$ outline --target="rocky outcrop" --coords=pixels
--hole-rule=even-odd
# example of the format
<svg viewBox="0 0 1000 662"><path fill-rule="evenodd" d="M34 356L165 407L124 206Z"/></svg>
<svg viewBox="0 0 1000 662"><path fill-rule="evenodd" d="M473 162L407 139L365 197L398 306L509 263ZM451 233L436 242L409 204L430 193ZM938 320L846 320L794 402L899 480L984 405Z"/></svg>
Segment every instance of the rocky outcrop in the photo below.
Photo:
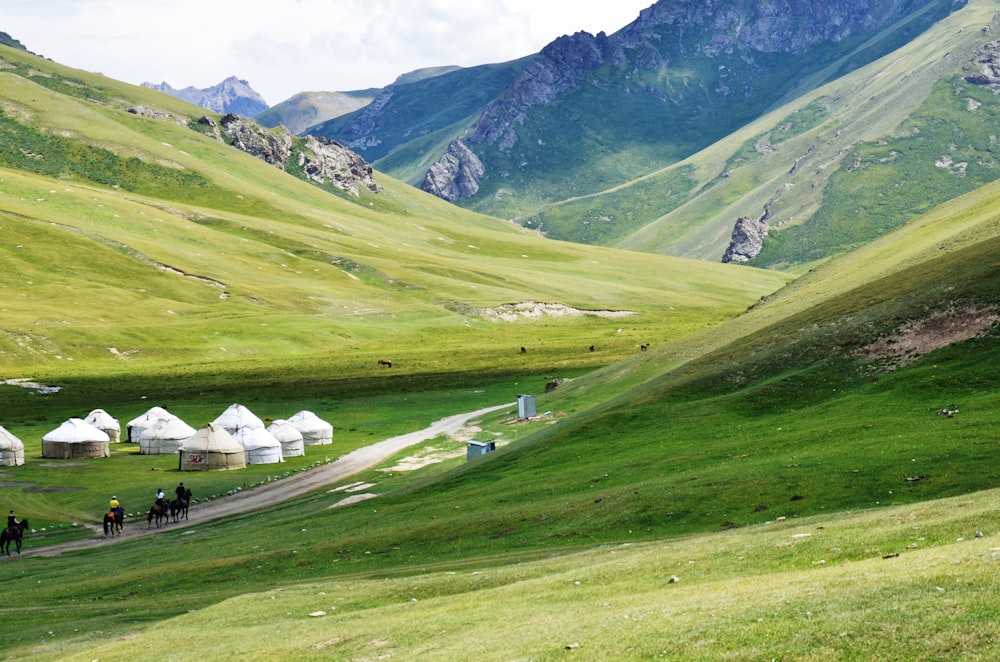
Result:
<svg viewBox="0 0 1000 662"><path fill-rule="evenodd" d="M158 84L144 82L142 86L159 91L221 114L230 113L252 117L268 109L268 105L261 95L251 88L247 81L231 76L214 86L200 89L191 86L181 89L176 89L164 81Z"/></svg>
<svg viewBox="0 0 1000 662"><path fill-rule="evenodd" d="M465 199L475 194L479 189L479 183L485 172L485 168L477 156L461 140L455 140L448 147L446 153L427 171L421 189L450 202Z"/></svg>
<svg viewBox="0 0 1000 662"><path fill-rule="evenodd" d="M288 170L288 165L293 160L306 179L320 185L328 185L358 195L362 187L374 192L378 192L371 165L359 155L333 140L308 136L303 139L295 138L284 125L266 129L254 120L228 113L221 120L220 131L230 138L233 146L283 170ZM214 122L209 118L202 118L199 122L213 126Z"/></svg>
<svg viewBox="0 0 1000 662"><path fill-rule="evenodd" d="M361 156L333 140L311 136L305 136L305 150L298 153L298 164L309 179L321 185L328 184L358 195L362 186L375 193L379 190L373 176L373 168Z"/></svg>
<svg viewBox="0 0 1000 662"><path fill-rule="evenodd" d="M767 236L769 228L767 221L769 215L766 211L759 219L755 220L750 217L740 217L735 224L730 243L722 259L722 263L742 263L748 261L761 252L763 245L763 240Z"/></svg>
<svg viewBox="0 0 1000 662"><path fill-rule="evenodd" d="M975 68L977 72L963 76L965 82L986 87L995 93L1000 93L1000 41L992 41L982 45L974 57L971 66Z"/></svg>
<svg viewBox="0 0 1000 662"><path fill-rule="evenodd" d="M291 152L293 140L292 134L283 125L272 129L266 129L255 121L235 114L227 114L221 118L221 130L232 139L233 146L283 170L288 162Z"/></svg>

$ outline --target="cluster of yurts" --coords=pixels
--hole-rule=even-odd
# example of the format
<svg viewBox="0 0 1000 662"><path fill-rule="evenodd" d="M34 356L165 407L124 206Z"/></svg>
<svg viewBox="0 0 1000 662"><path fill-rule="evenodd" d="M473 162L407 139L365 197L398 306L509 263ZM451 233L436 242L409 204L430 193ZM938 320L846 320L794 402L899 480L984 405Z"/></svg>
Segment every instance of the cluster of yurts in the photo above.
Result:
<svg viewBox="0 0 1000 662"><path fill-rule="evenodd" d="M164 408L154 407L126 425L127 441L139 444L140 454L179 454L179 470L213 470L240 469L249 464L264 464L282 462L284 458L305 455L305 445L332 444L333 426L310 411L301 411L286 419L278 419L267 425L244 405L233 404L212 422L197 430ZM110 457L109 444L119 442L121 437L120 422L102 409L95 409L85 419L71 418L42 437L42 457L65 459ZM0 426L0 465L16 466L24 463L24 447L21 441Z"/></svg>

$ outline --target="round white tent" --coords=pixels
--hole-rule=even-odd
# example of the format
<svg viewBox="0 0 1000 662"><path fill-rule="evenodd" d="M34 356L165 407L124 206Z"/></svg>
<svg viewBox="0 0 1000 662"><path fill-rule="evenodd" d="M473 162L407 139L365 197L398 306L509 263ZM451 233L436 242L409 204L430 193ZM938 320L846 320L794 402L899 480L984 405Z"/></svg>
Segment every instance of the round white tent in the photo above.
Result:
<svg viewBox="0 0 1000 662"><path fill-rule="evenodd" d="M333 425L321 419L311 411L299 411L287 420L303 435L303 442L305 446L331 444L333 439Z"/></svg>
<svg viewBox="0 0 1000 662"><path fill-rule="evenodd" d="M167 410L161 407L155 406L140 416L128 422L126 426L127 434L127 439L129 442L138 443L142 433L146 428L150 427L158 420L173 416Z"/></svg>
<svg viewBox="0 0 1000 662"><path fill-rule="evenodd" d="M139 438L140 454L165 454L176 453L197 431L178 417L172 415L168 418L164 418L154 422L152 426L145 429Z"/></svg>
<svg viewBox="0 0 1000 662"><path fill-rule="evenodd" d="M65 459L110 457L109 442L109 436L104 432L78 418L70 418L55 429L43 436L42 447L42 456L46 458L56 458Z"/></svg>
<svg viewBox="0 0 1000 662"><path fill-rule="evenodd" d="M19 466L25 464L24 453L24 445L21 440L0 425L0 466Z"/></svg>
<svg viewBox="0 0 1000 662"><path fill-rule="evenodd" d="M91 425L105 432L109 437L109 443L118 443L120 440L120 435L121 429L119 421L102 409L94 409L84 420Z"/></svg>
<svg viewBox="0 0 1000 662"><path fill-rule="evenodd" d="M202 471L244 469L246 465L244 448L221 426L211 423L196 431L192 437L186 441L179 451L179 471Z"/></svg>
<svg viewBox="0 0 1000 662"><path fill-rule="evenodd" d="M233 437L245 450L246 464L266 464L282 462L283 460L281 443L264 428L239 427Z"/></svg>
<svg viewBox="0 0 1000 662"><path fill-rule="evenodd" d="M303 436L290 422L284 419L279 419L274 421L268 426L267 431L278 440L281 445L282 456L285 457L305 456Z"/></svg>
<svg viewBox="0 0 1000 662"><path fill-rule="evenodd" d="M262 420L258 417L249 409L243 405L237 403L230 406L212 422L219 425L232 435L240 428L246 427L254 429L264 429L265 426Z"/></svg>

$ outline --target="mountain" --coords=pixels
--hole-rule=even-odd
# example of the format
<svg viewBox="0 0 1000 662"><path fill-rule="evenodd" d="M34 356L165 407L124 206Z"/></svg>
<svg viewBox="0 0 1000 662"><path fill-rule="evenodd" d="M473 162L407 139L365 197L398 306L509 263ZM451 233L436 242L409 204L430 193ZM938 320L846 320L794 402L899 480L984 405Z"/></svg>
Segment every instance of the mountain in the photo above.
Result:
<svg viewBox="0 0 1000 662"><path fill-rule="evenodd" d="M371 103L376 97L385 92L385 88L369 88L371 89L343 92L301 92L253 117L264 126L272 128L282 124L295 134L301 134L311 127L342 116L364 107ZM392 86L416 82L459 70L458 66L444 66L418 69L398 76Z"/></svg>
<svg viewBox="0 0 1000 662"><path fill-rule="evenodd" d="M493 87L477 86L483 102L475 103L457 87L444 87L451 73L435 80L435 88L418 82L396 97L378 99L366 108L307 131L340 140L374 162L375 166L464 206L509 219L558 238L721 260L739 216L761 217L762 210L727 217L725 229L690 224L682 232L712 238L696 246L673 244L661 232L656 243L643 243L652 232L642 230L702 191L703 182L690 176L704 166L677 167L653 183L650 177L701 152L773 109L891 54L965 6L951 0L915 0L871 3L858 1L817 6L812 2L750 3L728 0L706 3L685 0L662 0L642 12L637 20L613 35L580 33L556 39L539 53L517 63L516 79ZM607 200L634 181L628 195L640 194L641 203L626 206ZM430 109L458 107L462 101L464 113L438 117ZM972 30L964 36L974 40L982 34Z"/></svg>
<svg viewBox="0 0 1000 662"><path fill-rule="evenodd" d="M253 116L261 125L268 127L285 126L294 134L301 134L309 127L346 114L368 105L380 91L376 89L342 92L301 92Z"/></svg>
<svg viewBox="0 0 1000 662"><path fill-rule="evenodd" d="M230 76L218 84L208 88L200 89L190 86L177 90L164 81L158 84L144 82L142 86L166 93L217 113L233 113L248 117L252 117L266 110L269 107L261 95L251 88L249 83L234 76Z"/></svg>

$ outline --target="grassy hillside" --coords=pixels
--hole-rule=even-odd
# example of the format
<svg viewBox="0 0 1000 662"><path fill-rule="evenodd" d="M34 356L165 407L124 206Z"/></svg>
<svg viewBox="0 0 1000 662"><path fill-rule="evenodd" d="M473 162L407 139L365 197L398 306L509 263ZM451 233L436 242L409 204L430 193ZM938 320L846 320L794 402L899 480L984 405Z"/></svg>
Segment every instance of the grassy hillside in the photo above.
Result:
<svg viewBox="0 0 1000 662"><path fill-rule="evenodd" d="M12 596L4 613L15 654L51 659L162 655L169 644L180 658L188 654L191 631L202 634L199 652L210 660L280 651L299 660L384 654L463 659L551 658L579 648L598 657L691 659L789 657L910 659L993 655L996 582L989 571L997 544L995 439L1000 395L991 360L998 345L1000 225L994 213L1000 188L992 185L938 209L898 232L813 271L727 324L567 381L539 401L540 419L515 425L508 410L484 418L478 438L496 439L501 449L474 464L452 455L462 443L436 439L406 454L438 461L414 472L401 457L351 479L379 495L376 499L331 510L343 493L325 490L257 513L60 557L15 559L1 566ZM452 411L483 401L484 394L448 388ZM409 401L394 394L372 400L376 418ZM514 388L484 377L488 396L507 396ZM91 485L98 469L76 469L73 482ZM199 494L217 489L218 477L199 477ZM29 594L16 592L24 577L40 582ZM79 576L81 565L119 569ZM46 530L33 545L67 536ZM505 623L503 641L493 639L498 621ZM343 415L361 409L342 399ZM141 478L129 488L141 502Z"/></svg>
<svg viewBox="0 0 1000 662"><path fill-rule="evenodd" d="M508 355L526 343L541 350L555 339L579 334L581 347L610 336L616 338L602 362L635 350L641 336L651 341L685 333L733 314L784 280L758 271L748 281L745 272L545 241L512 225L459 210L381 176L382 193L337 197L291 177L202 133L192 121L205 112L164 96L51 64L15 51L4 51L4 106L0 120L0 163L3 167L2 222L20 240L4 245L4 285L11 294L4 311L6 333L0 347L9 367L37 373L71 371L84 364L118 370L236 362L242 364L321 356L325 368L350 361L367 363L389 353L407 370L423 370L441 341L457 349L470 368L493 360L481 348ZM633 310L628 340L611 334L622 322L585 316L583 324L542 323L531 326L488 323L481 309L534 299L595 311L611 308ZM166 120L149 119L126 111L139 103L170 114ZM563 356L541 352L531 358L551 364ZM425 353L421 346L434 335L441 337ZM668 312L677 322L664 324Z"/></svg>
<svg viewBox="0 0 1000 662"><path fill-rule="evenodd" d="M355 198L330 195L180 124L137 117L121 107L141 101L183 117L191 108L165 97L37 60L37 74L0 73L8 131L35 131L40 161L66 158L58 176L11 168L0 169L0 226L18 239L3 245L4 377L33 377L62 389L50 395L0 385L0 423L25 440L27 465L2 469L2 501L32 522L31 549L87 536L112 491L140 512L154 489L184 479L200 498L221 498L451 414L511 402L517 393L537 393L539 417L519 422L512 407L481 417L474 438L497 441L498 450L470 464L461 440L437 438L327 489L239 516L195 525L58 556L0 558L6 656L39 659L335 658L542 659L579 655L600 659L930 659L996 657L997 448L1000 394L994 367L1000 334L1000 184L983 186L795 280L774 272L544 240L509 223L470 214L383 177L384 192ZM336 443L280 465L194 476L177 472L174 456L142 456L119 444L106 459L61 464L40 458L41 436L64 419L102 406L124 421L159 403L199 426L236 400L272 419L310 408L334 423ZM159 178L107 187L69 157L97 150L111 166L128 156L204 180L203 186L161 185ZM585 311L635 311L628 317L572 316L493 322L482 310L525 301L560 303ZM335 508L348 487L359 484L375 498Z"/></svg>

